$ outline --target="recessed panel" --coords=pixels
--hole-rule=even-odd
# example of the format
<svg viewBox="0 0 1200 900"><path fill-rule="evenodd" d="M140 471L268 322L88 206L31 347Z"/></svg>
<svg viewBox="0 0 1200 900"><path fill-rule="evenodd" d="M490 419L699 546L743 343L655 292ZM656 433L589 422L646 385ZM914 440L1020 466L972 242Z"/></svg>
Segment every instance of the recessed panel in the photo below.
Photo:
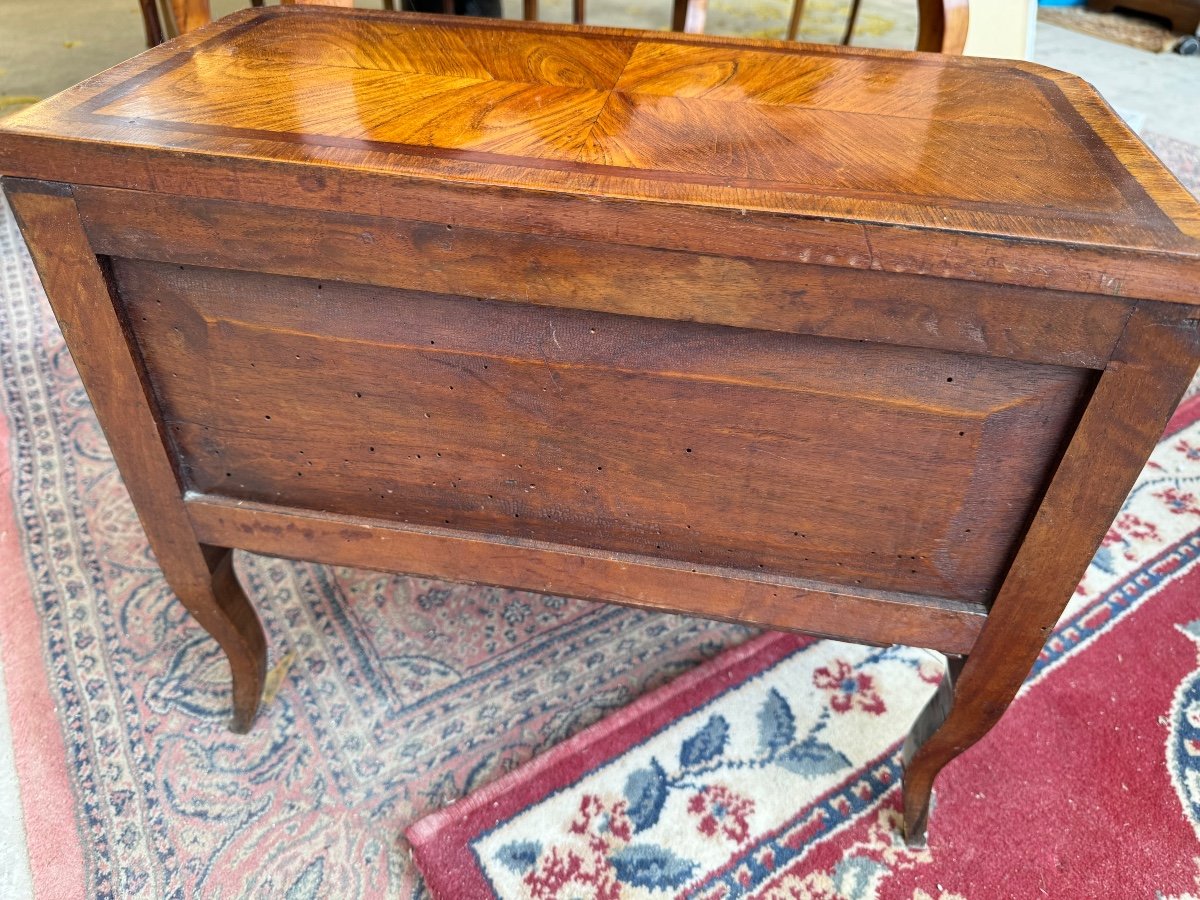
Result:
<svg viewBox="0 0 1200 900"><path fill-rule="evenodd" d="M926 595L977 600L989 597L1091 380L1084 370L864 343L153 263L116 261L115 272L187 481L193 491L332 512L461 529Z"/></svg>

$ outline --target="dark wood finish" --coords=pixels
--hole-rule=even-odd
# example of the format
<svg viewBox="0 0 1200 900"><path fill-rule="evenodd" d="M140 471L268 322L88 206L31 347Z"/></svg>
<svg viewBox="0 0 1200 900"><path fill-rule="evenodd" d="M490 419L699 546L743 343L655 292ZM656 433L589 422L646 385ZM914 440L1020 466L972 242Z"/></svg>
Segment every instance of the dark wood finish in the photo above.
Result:
<svg viewBox="0 0 1200 900"><path fill-rule="evenodd" d="M920 51L955 54L962 53L965 47L969 22L969 0L920 0L920 12L918 26L918 37L916 49Z"/></svg>
<svg viewBox="0 0 1200 900"><path fill-rule="evenodd" d="M156 46L166 40L161 19L158 8L158 0L139 0L140 9L143 19L143 23L148 47Z"/></svg>
<svg viewBox="0 0 1200 900"><path fill-rule="evenodd" d="M952 655L952 675L914 728L906 755L905 805L908 839L921 841L936 772L985 733L1009 704L1200 359L1200 208L1085 84L1028 64L516 23L301 9L241 13L155 50L8 120L0 134L0 168L51 298L169 584L231 657L237 726L247 726L261 688L265 641L222 547L530 589L879 643L918 643Z"/></svg>
<svg viewBox="0 0 1200 900"><path fill-rule="evenodd" d="M435 572L445 579L529 589L665 611L680 611L680 596L688 597L687 611L707 617L828 636L848 636L867 644L887 645L905 640L951 653L964 652L974 645L987 611L982 604L913 596L706 564L689 564L658 556L623 553L487 533L334 514L191 491L185 500L194 528L204 541L230 542L257 553L390 571Z"/></svg>
<svg viewBox="0 0 1200 900"><path fill-rule="evenodd" d="M847 23L840 43L844 46L850 45L853 36L853 32L856 25L861 5L861 0L851 0L847 19Z"/></svg>
<svg viewBox="0 0 1200 900"><path fill-rule="evenodd" d="M1145 13L1165 20L1173 31L1180 34L1195 34L1200 31L1200 0L1088 0L1088 7L1099 12L1111 12L1122 9Z"/></svg>
<svg viewBox="0 0 1200 900"><path fill-rule="evenodd" d="M6 180L4 189L27 241L40 276L148 538L168 584L201 625L221 644L230 662L233 685L235 731L248 731L257 711L265 678L266 642L256 614L233 575L229 550L205 546L197 539L181 498L181 485L170 456L164 452L162 422L144 368L128 328L127 315L85 237L68 186Z"/></svg>
<svg viewBox="0 0 1200 900"><path fill-rule="evenodd" d="M927 787L917 785L918 772L913 769L913 761L917 754L945 724L954 707L958 680L966 660L963 656L948 655L943 677L933 695L922 710L906 738L902 751L902 759L905 771L904 797L906 805L904 830L910 846L924 846L929 812L932 800L932 774ZM913 809L909 810L907 803L913 802Z"/></svg>
<svg viewBox="0 0 1200 900"><path fill-rule="evenodd" d="M685 28L687 13L689 5L688 0L673 0L672 9L671 30L675 32L684 32Z"/></svg>
<svg viewBox="0 0 1200 900"><path fill-rule="evenodd" d="M552 224L532 232L520 231L514 202L507 205L514 219L492 218L480 207L455 210L451 198L439 196L388 213L384 228L377 217L223 201L201 201L152 193L80 187L75 195L95 251L112 256L289 275L321 281L346 281L569 308L958 351L1027 361L1103 369L1132 307L1127 301L1078 293L1039 291L811 264L800 267L786 259L838 259L805 233L806 223L772 222L737 237L742 218L697 220L699 231L687 234L704 252L686 252L683 240L669 248L606 242L605 235L642 229L654 243L666 243L672 219L662 220L663 232L652 233L660 209L645 208L643 223L633 207L606 217L604 207L591 208L585 220L564 215L559 229ZM720 255L723 241L731 252L756 239L766 260ZM605 255L603 271L589 265L597 252ZM702 296L692 289L699 279L708 286ZM402 218L420 210L427 220Z"/></svg>
<svg viewBox="0 0 1200 900"><path fill-rule="evenodd" d="M1085 370L854 342L465 298L119 261L114 272L189 486L198 492L388 520L548 541L930 596L986 602L1011 555L1020 525L1011 510L1031 509L1057 452L1035 436L1069 428L1093 379ZM978 495L976 471L989 470L990 490ZM909 515L913 495L923 495L923 517Z"/></svg>
<svg viewBox="0 0 1200 900"><path fill-rule="evenodd" d="M1193 310L1149 305L1136 309L1060 463L990 611L988 620L953 685L953 704L941 725L906 747L904 801L906 835L924 835L933 780L944 765L984 736L1011 703L1121 506L1200 361L1200 320Z"/></svg>

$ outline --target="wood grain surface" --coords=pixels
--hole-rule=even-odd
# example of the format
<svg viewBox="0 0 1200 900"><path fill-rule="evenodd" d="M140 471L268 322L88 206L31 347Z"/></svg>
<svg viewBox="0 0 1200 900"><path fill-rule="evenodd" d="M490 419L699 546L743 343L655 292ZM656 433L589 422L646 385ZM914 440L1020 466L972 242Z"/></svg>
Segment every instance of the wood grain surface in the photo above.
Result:
<svg viewBox="0 0 1200 900"><path fill-rule="evenodd" d="M53 308L155 556L171 589L200 624L219 642L229 660L233 684L233 729L244 732L251 726L259 706L266 672L266 638L253 606L234 577L229 547L200 543L184 508L177 461L164 451L165 427L108 268L93 253L83 232L71 191L67 186L5 180L5 189Z"/></svg>
<svg viewBox="0 0 1200 900"><path fill-rule="evenodd" d="M575 194L807 215L1174 254L1200 266L1200 217L1187 194L1083 81L1032 64L612 30L306 8L248 10L154 50L9 120L0 136L0 167L12 174L59 179L97 140L112 145L409 176L495 186L508 185ZM77 148L75 158L34 153L36 135L53 135ZM91 164L90 183L124 186L130 174L108 173L100 157Z"/></svg>
<svg viewBox="0 0 1200 900"><path fill-rule="evenodd" d="M1105 366L1133 306L1127 300L1068 292L1051 292L805 263L837 258L805 246L801 260L786 259L805 237L778 225L758 230L762 260L731 252L737 232L725 222L701 253L604 240L606 224L618 235L653 228L655 207L644 207L647 224L631 209L609 217L594 216L589 227L573 222L519 230L511 220L481 223L466 209L418 206L401 218L309 211L257 203L197 200L143 192L80 188L75 195L95 251L120 257L287 275L632 315L913 346L1099 369Z"/></svg>
<svg viewBox="0 0 1200 900"><path fill-rule="evenodd" d="M115 272L189 487L203 493L352 515L533 539L954 599L989 601L1024 521L1092 381L1085 370L860 343L638 318L119 260Z"/></svg>
<svg viewBox="0 0 1200 900"><path fill-rule="evenodd" d="M705 564L689 564L663 558L433 526L341 515L191 492L185 500L195 531L206 541L229 544L267 555L389 571L437 572L441 578L605 601L665 612L687 611L707 617L882 645L905 642L954 654L965 653L974 645L985 622L986 608L982 604L854 587Z"/></svg>

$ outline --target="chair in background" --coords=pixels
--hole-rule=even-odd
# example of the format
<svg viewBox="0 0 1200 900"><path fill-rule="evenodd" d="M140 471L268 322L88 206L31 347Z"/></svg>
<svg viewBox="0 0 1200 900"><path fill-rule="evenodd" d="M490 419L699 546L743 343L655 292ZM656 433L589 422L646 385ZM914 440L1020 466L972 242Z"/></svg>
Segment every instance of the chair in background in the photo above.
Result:
<svg viewBox="0 0 1200 900"><path fill-rule="evenodd" d="M965 45L969 16L969 0L918 0L918 38L915 50L960 55ZM806 0L793 0L793 7L786 34L786 40L796 40ZM862 0L851 0L846 29L840 44L849 45L856 25ZM707 3L707 0L692 0L693 3Z"/></svg>
<svg viewBox="0 0 1200 900"><path fill-rule="evenodd" d="M949 54L961 54L965 45L969 14L969 0L917 0L919 22L916 50ZM209 0L139 0L149 47L170 37L186 33L211 20ZM672 31L702 34L706 23L708 0L672 0ZM786 40L796 40L806 0L794 0L786 34ZM848 20L841 44L849 45L858 18L861 0L850 0ZM353 0L280 0L286 5L306 5L353 6ZM572 0L572 22L579 24L584 23L586 0ZM524 20L537 20L539 0L522 0ZM454 14L456 0L441 0L442 13ZM397 0L382 0L384 10L395 10ZM252 6L263 6L263 0L251 0Z"/></svg>

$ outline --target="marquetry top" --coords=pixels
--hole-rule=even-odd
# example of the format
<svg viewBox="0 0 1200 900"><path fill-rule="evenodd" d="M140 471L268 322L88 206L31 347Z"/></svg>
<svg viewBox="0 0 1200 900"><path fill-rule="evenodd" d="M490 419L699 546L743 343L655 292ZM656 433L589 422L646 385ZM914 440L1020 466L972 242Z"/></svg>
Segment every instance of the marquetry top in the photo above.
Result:
<svg viewBox="0 0 1200 900"><path fill-rule="evenodd" d="M146 185L184 157L197 165L189 190L200 193L230 159L304 168L310 178L327 179L331 170L795 215L1071 244L1200 259L1200 208L1084 81L1033 64L680 35L301 7L248 10L130 60L6 121L0 132L0 171L30 177L128 186L136 172Z"/></svg>

